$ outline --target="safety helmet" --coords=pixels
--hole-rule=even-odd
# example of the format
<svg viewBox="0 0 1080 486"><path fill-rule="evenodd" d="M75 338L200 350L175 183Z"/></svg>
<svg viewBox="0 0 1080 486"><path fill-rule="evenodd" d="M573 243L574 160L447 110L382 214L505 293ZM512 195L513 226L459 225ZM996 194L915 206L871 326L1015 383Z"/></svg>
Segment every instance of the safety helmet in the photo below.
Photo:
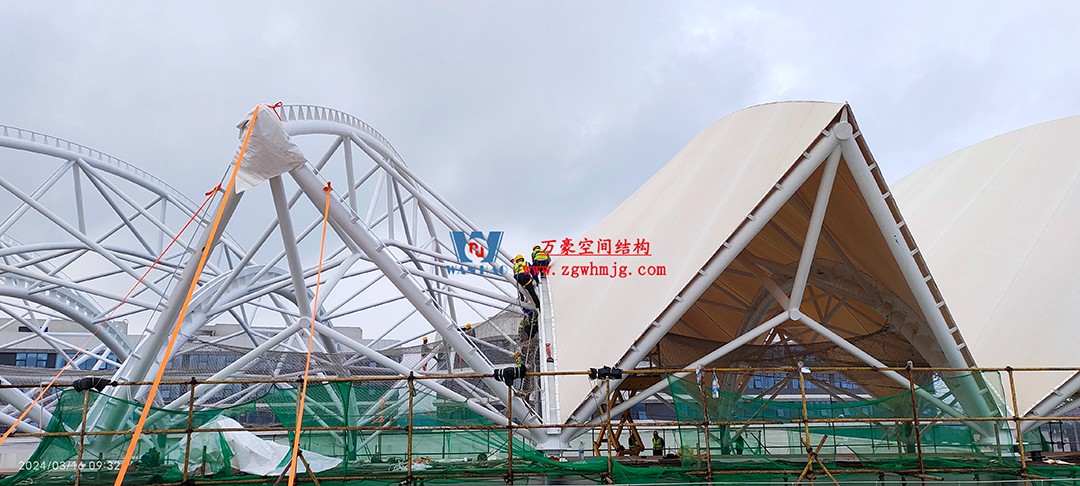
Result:
<svg viewBox="0 0 1080 486"><path fill-rule="evenodd" d="M520 351L515 351L514 356L516 357L520 357L521 353Z"/></svg>
<svg viewBox="0 0 1080 486"><path fill-rule="evenodd" d="M533 248L533 250L540 250L542 249L540 245L535 245Z"/></svg>
<svg viewBox="0 0 1080 486"><path fill-rule="evenodd" d="M465 326L466 331L467 330L471 330L472 326L471 327L471 323L467 323Z"/></svg>
<svg viewBox="0 0 1080 486"><path fill-rule="evenodd" d="M519 254L515 256L514 261L515 262L520 261L524 261L524 259L523 255Z"/></svg>

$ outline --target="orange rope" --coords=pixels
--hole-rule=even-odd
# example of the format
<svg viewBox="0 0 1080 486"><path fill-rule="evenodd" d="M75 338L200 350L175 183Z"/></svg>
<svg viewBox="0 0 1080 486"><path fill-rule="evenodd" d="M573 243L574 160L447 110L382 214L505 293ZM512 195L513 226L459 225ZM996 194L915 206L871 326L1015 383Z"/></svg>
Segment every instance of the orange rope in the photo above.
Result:
<svg viewBox="0 0 1080 486"><path fill-rule="evenodd" d="M225 208L234 188L240 166L247 148L259 111L257 106L249 123L247 132L236 159L236 163L226 188L214 221L210 229L207 243L204 247L172 332L154 380L150 388L127 450L113 486L121 486L142 432L158 388L162 379L167 363L177 339L191 299L212 249L211 243L218 230Z"/></svg>
<svg viewBox="0 0 1080 486"><path fill-rule="evenodd" d="M126 301L160 261L172 246L198 216L213 197L216 191L220 188L220 184L212 190L206 193L207 197L189 220L152 263L127 293L101 322L106 323ZM58 380L61 376L96 336L100 327L91 333L90 337L70 356L65 364L39 393L37 396L15 420L0 438L0 445L4 442L46 393Z"/></svg>
<svg viewBox="0 0 1080 486"><path fill-rule="evenodd" d="M292 452L290 461L287 467L289 471L288 486L294 486L297 467L296 461L299 453L299 445L307 388L309 379L310 363L313 345L313 338L315 331L315 324L318 307L319 294L326 238L329 206L331 197L331 185L328 181L324 190L326 194L322 226L322 232L315 288L311 314L312 316L302 385L299 400ZM308 473L315 473L309 469Z"/></svg>

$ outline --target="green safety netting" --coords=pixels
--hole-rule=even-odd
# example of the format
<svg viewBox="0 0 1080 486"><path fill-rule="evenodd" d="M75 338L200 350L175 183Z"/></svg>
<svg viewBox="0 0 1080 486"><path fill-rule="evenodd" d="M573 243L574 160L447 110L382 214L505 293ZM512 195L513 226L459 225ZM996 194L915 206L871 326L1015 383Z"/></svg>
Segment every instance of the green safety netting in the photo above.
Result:
<svg viewBox="0 0 1080 486"><path fill-rule="evenodd" d="M689 378L668 377L676 418L682 425L659 428L674 459L642 458L570 457L568 461L547 457L517 436L509 443L506 429L461 430L454 427L493 425L460 403L438 398L421 388L411 396L413 476L429 483L479 482L501 483L512 467L516 482L543 481L543 475L573 482L603 482L606 476L616 483L696 482L711 470L716 482L737 483L795 479L806 464L802 402L785 397L758 398L702 388L692 374ZM245 484L273 484L287 463L292 432L263 430L296 426L297 391L290 386L249 385L253 397L233 406L208 410L153 410L126 479L127 484L180 483L186 470L192 483L243 480ZM409 407L410 395L405 381L356 382L309 385L303 425L300 446L323 484L395 484L407 475ZM140 411L137 404L92 392L63 391L46 430L59 435L44 437L21 471L0 481L0 485L73 484L78 470L80 485L112 484L129 436L110 432L131 429ZM896 422L849 422L809 426L810 442L815 446L825 437L820 458L832 472L850 478L877 479L878 475L855 472L866 468L905 474L919 468L912 426ZM925 469L972 470L951 475L968 479L993 473L1009 479L1021 467L1012 449L1007 421L985 422L1000 436L984 437L967 425L953 422L924 422L919 429ZM808 390L807 415L812 418L853 419L911 417L911 394L906 391L874 399L821 400L821 390ZM922 387L915 401L921 419L945 417L933 399L949 401L948 387L936 381ZM1031 467L1032 472L1049 477L1076 477L1080 467ZM79 436L85 404L93 431L106 434ZM170 397L185 396L188 387L171 385ZM647 444L653 428L637 424ZM995 375L978 378L1001 390ZM383 430L318 430L375 426ZM723 421L753 421L765 424L723 425ZM707 410L710 426L700 425ZM235 394L238 389L218 390L221 394ZM303 468L297 478L307 481ZM191 421L190 443L186 431ZM206 431L224 427L230 431ZM1037 434L1025 442L1037 442Z"/></svg>
<svg viewBox="0 0 1080 486"><path fill-rule="evenodd" d="M292 388L273 388L259 397L231 407L209 410L152 410L125 482L129 484L179 483L184 477L185 456L191 482L243 480L246 484L261 479L272 485L287 463L291 432L260 430L296 426L297 392ZM384 430L304 430L299 445L323 484L397 484L408 472L409 387L403 382L368 382L361 385L346 383L314 384L308 387L303 427L326 428L379 426ZM451 430L463 426L492 426L492 422L467 409L463 404L441 399L420 389L413 395L412 473L428 482L459 482L464 477L501 482L512 466L515 475L570 476L597 481L608 472L609 462L603 457L569 463L547 457L515 436L512 444L513 464L508 464L508 434L505 429ZM46 431L63 435L45 437L18 473L0 480L0 485L74 484L79 463L79 483L88 485L112 484L130 434L96 435L92 433L131 429L140 411L135 403L92 392L83 393L67 390L62 392ZM649 482L693 479L674 468L631 468L612 462L610 476L621 482ZM253 448L271 458L275 469L254 475L236 467L238 458L251 458ZM81 460L78 455L84 400L90 423L101 424L87 430ZM186 432L190 419L193 431L189 446ZM300 469L299 480L307 481L304 469ZM178 396L186 393L185 386L173 393ZM237 440L236 435L248 436L248 442ZM217 428L245 430L204 431Z"/></svg>
<svg viewBox="0 0 1080 486"><path fill-rule="evenodd" d="M713 470L722 469L724 473L768 469L797 476L808 462L804 443L821 448L818 457L834 475L868 469L908 473L919 469L919 449L924 469L971 471L1019 470L1021 465L1015 453L1012 422L1000 418L1006 416L1000 379L996 373L968 374L944 378L937 376L914 391L897 384L897 393L875 398L843 395L839 387L829 385L833 374L806 372L801 384L796 373L778 373L773 376L776 388L788 391L784 399L767 399L712 389L711 382L723 383L727 377L704 373L700 381L693 375L684 378L668 377L677 422L704 422L707 413L709 425L681 426L674 435L679 445L682 467L689 472L705 470L710 459ZM980 386L987 407L980 413L965 409L953 400L950 386L968 379ZM1079 467L1039 468L1050 477L1075 477L1080 471ZM1024 436L1025 447L1029 450L1038 448L1042 438L1037 430ZM994 420L960 422L942 420L959 415L966 418L980 417ZM921 421L917 430L910 421L893 421L888 419L910 419L916 409ZM831 423L802 424L802 419L830 419ZM806 404L790 390L806 390ZM750 422L741 424L726 424L722 422Z"/></svg>

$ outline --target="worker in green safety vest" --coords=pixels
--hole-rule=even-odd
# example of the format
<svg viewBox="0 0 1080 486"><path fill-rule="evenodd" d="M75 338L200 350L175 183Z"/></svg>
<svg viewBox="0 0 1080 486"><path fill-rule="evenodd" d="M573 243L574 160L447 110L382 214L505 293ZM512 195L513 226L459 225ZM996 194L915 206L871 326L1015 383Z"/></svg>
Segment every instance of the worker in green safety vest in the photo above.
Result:
<svg viewBox="0 0 1080 486"><path fill-rule="evenodd" d="M532 254L532 274L537 277L538 280L546 279L550 262L550 258L547 252L540 246L538 245L533 247Z"/></svg>

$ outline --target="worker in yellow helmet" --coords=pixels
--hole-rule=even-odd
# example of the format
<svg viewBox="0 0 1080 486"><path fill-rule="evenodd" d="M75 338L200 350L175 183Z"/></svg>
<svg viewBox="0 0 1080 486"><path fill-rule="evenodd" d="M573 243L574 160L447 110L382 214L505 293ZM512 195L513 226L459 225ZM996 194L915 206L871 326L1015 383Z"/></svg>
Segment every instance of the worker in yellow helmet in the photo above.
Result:
<svg viewBox="0 0 1080 486"><path fill-rule="evenodd" d="M546 279L550 262L550 258L547 252L539 245L535 245L532 250L532 265L533 275L537 276L539 281L540 280Z"/></svg>
<svg viewBox="0 0 1080 486"><path fill-rule="evenodd" d="M518 254L514 258L514 275L517 282L523 289L527 291L532 300L532 303L536 309L539 309L539 298L536 292L535 287L534 280L530 274L528 266L523 255Z"/></svg>

